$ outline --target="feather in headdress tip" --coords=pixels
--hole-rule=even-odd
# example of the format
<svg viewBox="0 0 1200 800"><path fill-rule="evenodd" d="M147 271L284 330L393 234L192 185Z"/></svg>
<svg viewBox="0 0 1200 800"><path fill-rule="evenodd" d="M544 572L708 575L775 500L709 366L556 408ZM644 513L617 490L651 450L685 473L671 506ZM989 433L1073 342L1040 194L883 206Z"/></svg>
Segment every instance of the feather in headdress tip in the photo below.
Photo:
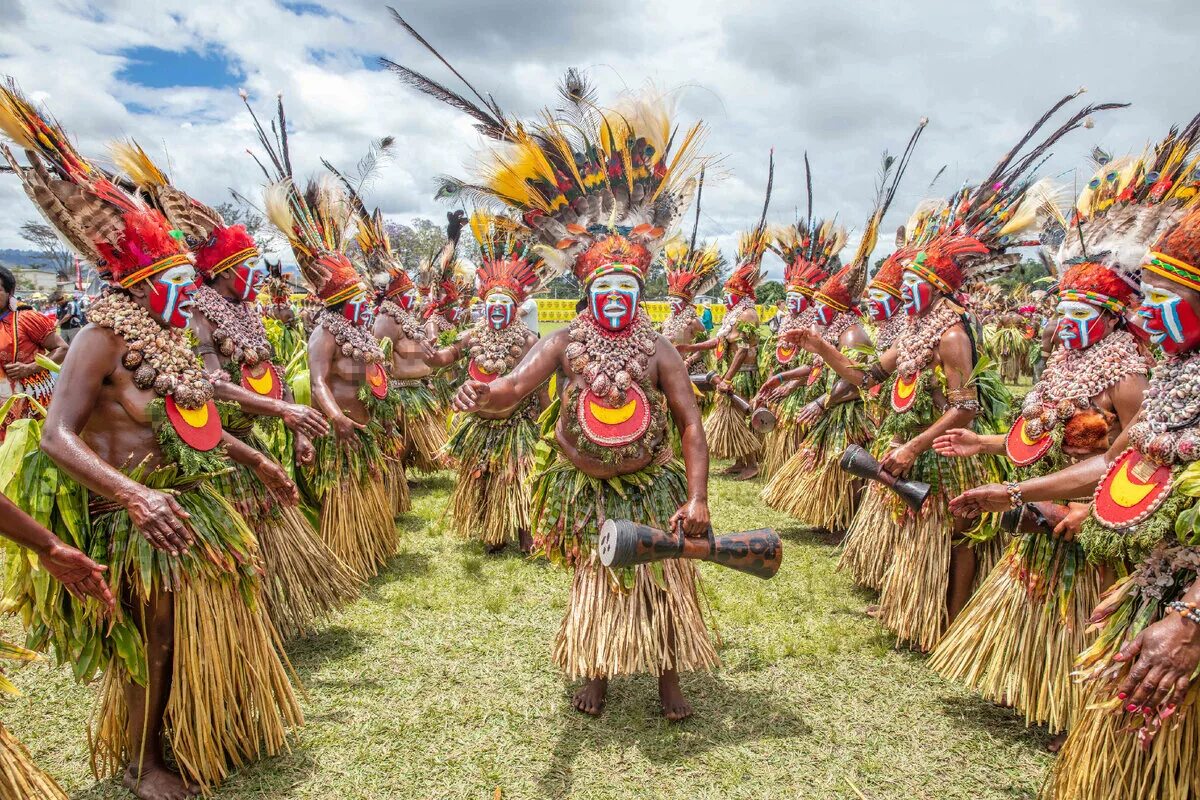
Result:
<svg viewBox="0 0 1200 800"><path fill-rule="evenodd" d="M239 97L244 100L248 100L248 92L243 88L239 88L238 93Z"/></svg>
<svg viewBox="0 0 1200 800"><path fill-rule="evenodd" d="M1083 121L1083 127L1086 129L1093 129L1095 126L1094 120L1089 114Z"/></svg>

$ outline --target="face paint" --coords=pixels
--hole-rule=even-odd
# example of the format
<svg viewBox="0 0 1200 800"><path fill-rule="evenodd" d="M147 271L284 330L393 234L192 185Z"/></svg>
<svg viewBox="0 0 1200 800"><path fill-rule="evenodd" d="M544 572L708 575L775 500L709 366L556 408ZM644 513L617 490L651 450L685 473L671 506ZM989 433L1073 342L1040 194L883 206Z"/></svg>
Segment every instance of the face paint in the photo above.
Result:
<svg viewBox="0 0 1200 800"><path fill-rule="evenodd" d="M1138 310L1144 329L1150 334L1152 342L1161 345L1166 352L1173 354L1188 352L1200 345L1200 319L1190 305L1177 292L1142 282L1143 301Z"/></svg>
<svg viewBox="0 0 1200 800"><path fill-rule="evenodd" d="M793 314L798 314L804 311L809 305L809 298L802 293L788 291L785 296L786 305L789 312Z"/></svg>
<svg viewBox="0 0 1200 800"><path fill-rule="evenodd" d="M171 327L180 328L186 327L191 316L191 309L196 288L196 271L191 265L182 265L162 272L152 278L150 293L148 298L151 309L164 323Z"/></svg>
<svg viewBox="0 0 1200 800"><path fill-rule="evenodd" d="M1056 330L1056 335L1065 348L1072 349L1083 349L1099 341L1105 334L1103 318L1100 310L1088 303L1064 300L1059 303L1056 310L1060 317Z"/></svg>
<svg viewBox="0 0 1200 800"><path fill-rule="evenodd" d="M500 292L492 292L485 299L485 315L491 328L498 330L508 327L513 321L516 305L513 299L507 294Z"/></svg>
<svg viewBox="0 0 1200 800"><path fill-rule="evenodd" d="M596 278L588 287L589 299L589 308L593 316L604 328L614 331L621 330L632 323L640 294L640 285L634 276L622 273L613 273Z"/></svg>
<svg viewBox="0 0 1200 800"><path fill-rule="evenodd" d="M906 313L910 316L916 316L932 302L934 287L922 277L912 271L904 270L902 280L901 293Z"/></svg>
<svg viewBox="0 0 1200 800"><path fill-rule="evenodd" d="M234 292L243 302L254 302L257 297L260 288L267 276L267 267L256 258L245 261L235 268Z"/></svg>
<svg viewBox="0 0 1200 800"><path fill-rule="evenodd" d="M343 314L350 323L357 326L364 326L369 323L372 316L368 301L368 295L366 291L360 291L357 295L346 301L343 307Z"/></svg>
<svg viewBox="0 0 1200 800"><path fill-rule="evenodd" d="M446 318L452 323L457 324L461 317L464 309L459 306L451 306L446 311Z"/></svg>
<svg viewBox="0 0 1200 800"><path fill-rule="evenodd" d="M419 296L416 290L410 288L397 297L397 305L402 309L406 311L413 311L417 306L419 302Z"/></svg>
<svg viewBox="0 0 1200 800"><path fill-rule="evenodd" d="M816 302L816 317L818 322L822 325L827 325L831 324L836 314L835 310L821 302Z"/></svg>
<svg viewBox="0 0 1200 800"><path fill-rule="evenodd" d="M724 296L724 303L727 309L731 309L737 305L741 301L742 297L740 295L733 293L726 293Z"/></svg>
<svg viewBox="0 0 1200 800"><path fill-rule="evenodd" d="M901 300L888 292L881 289L868 289L868 313L873 321L881 322L891 318L900 307Z"/></svg>
<svg viewBox="0 0 1200 800"><path fill-rule="evenodd" d="M675 314L682 313L685 309L687 304L686 301L681 298L671 296L668 298L671 311Z"/></svg>

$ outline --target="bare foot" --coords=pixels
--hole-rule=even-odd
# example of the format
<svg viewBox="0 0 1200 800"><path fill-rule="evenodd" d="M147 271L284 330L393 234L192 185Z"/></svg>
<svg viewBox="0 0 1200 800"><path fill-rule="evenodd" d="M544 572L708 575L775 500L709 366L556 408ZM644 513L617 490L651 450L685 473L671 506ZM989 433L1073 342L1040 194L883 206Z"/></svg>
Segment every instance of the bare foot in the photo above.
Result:
<svg viewBox="0 0 1200 800"><path fill-rule="evenodd" d="M742 467L735 463L724 469L719 473L722 475L726 475L727 476L732 475L739 471Z"/></svg>
<svg viewBox="0 0 1200 800"><path fill-rule="evenodd" d="M864 610L865 615L871 618L877 618L879 614L879 604L873 604L868 606Z"/></svg>
<svg viewBox="0 0 1200 800"><path fill-rule="evenodd" d="M693 715L693 709L684 696L679 685L678 673L673 669L662 674L659 679L659 685L660 701L664 717L672 722L679 722Z"/></svg>
<svg viewBox="0 0 1200 800"><path fill-rule="evenodd" d="M186 783L181 776L162 765L144 764L140 776L134 764L130 764L123 777L123 785L141 800L186 800L199 794L200 786Z"/></svg>
<svg viewBox="0 0 1200 800"><path fill-rule="evenodd" d="M755 463L754 465L750 465L741 470L738 474L734 476L734 480L741 481L751 480L759 474L759 466Z"/></svg>
<svg viewBox="0 0 1200 800"><path fill-rule="evenodd" d="M1068 735L1068 731L1063 731L1051 738L1051 739L1046 746L1046 750L1051 753L1056 754L1060 751L1065 742Z"/></svg>
<svg viewBox="0 0 1200 800"><path fill-rule="evenodd" d="M607 686L607 679L598 678L590 680L581 688L577 691L572 700L572 706L578 711L593 716L599 716L605 706Z"/></svg>
<svg viewBox="0 0 1200 800"><path fill-rule="evenodd" d="M489 554L495 554L500 552L504 550L506 543L500 543L487 546L486 551Z"/></svg>
<svg viewBox="0 0 1200 800"><path fill-rule="evenodd" d="M519 547L522 553L527 555L531 553L533 548L533 544L530 532L527 530L521 530L519 533Z"/></svg>

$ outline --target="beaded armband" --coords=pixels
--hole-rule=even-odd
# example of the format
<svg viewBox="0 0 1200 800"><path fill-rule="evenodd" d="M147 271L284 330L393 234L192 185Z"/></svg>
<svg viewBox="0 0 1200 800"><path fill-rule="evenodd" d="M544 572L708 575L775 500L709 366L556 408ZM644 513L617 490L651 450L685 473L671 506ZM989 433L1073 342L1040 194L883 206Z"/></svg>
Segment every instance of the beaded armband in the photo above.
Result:
<svg viewBox="0 0 1200 800"><path fill-rule="evenodd" d="M1173 601L1167 604L1168 609L1177 613L1182 617L1195 624L1200 625L1200 609L1194 604L1182 601Z"/></svg>
<svg viewBox="0 0 1200 800"><path fill-rule="evenodd" d="M881 384L889 378L887 373L879 362L876 362L871 365L864 374L862 379L860 388L867 389L871 385L876 385Z"/></svg>
<svg viewBox="0 0 1200 800"><path fill-rule="evenodd" d="M1007 481L1004 485L1009 496L1011 508L1015 509L1023 505L1023 498L1019 483L1015 481Z"/></svg>
<svg viewBox="0 0 1200 800"><path fill-rule="evenodd" d="M981 408L978 398L977 391L973 388L961 388L952 390L947 393L947 398L949 407L973 411L977 411Z"/></svg>

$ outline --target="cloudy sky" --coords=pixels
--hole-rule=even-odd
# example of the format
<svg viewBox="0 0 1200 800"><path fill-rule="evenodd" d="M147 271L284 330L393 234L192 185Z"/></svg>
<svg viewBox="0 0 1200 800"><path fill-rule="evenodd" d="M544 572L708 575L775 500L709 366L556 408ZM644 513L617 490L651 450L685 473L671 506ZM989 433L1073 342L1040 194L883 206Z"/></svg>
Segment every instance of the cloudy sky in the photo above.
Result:
<svg viewBox="0 0 1200 800"><path fill-rule="evenodd" d="M770 220L787 223L804 204L803 152L808 151L814 171L815 211L859 230L868 212L881 151L899 152L921 116L931 119L884 229L900 224L943 164L948 168L934 191L944 196L963 181L978 179L1053 101L1083 84L1089 89L1080 102L1129 101L1132 108L1098 115L1093 127L1063 140L1045 171L1072 182L1094 144L1118 154L1135 151L1200 111L1200 82L1195 80L1193 35L1200 27L1200 4L1190 0L841 0L755 0L606 0L602 3L507 0L394 1L399 11L483 91L490 91L509 113L529 113L554 100L554 85L567 66L586 68L606 99L647 82L678 91L681 121L703 118L711 127L708 150L723 155L725 178L706 189L701 232L731 248L737 230L752 225L760 208L769 148L775 147L778 173ZM448 81L449 75L391 20L384 3L373 0L238 0L234 3L199 0L0 0L0 69L55 115L87 155L101 155L106 141L131 136L169 163L174 181L211 204L227 199L229 187L257 197L261 177L244 151L256 142L237 89L244 88L264 111L282 91L290 118L294 165L301 174L319 169L319 157L352 166L374 138L395 135L398 155L374 184L370 198L399 222L418 216L443 219L445 210L432 199L432 177L442 173L460 174L480 140L462 116L407 88L377 64L382 55ZM36 214L13 178L0 176L0 247L22 247L16 228Z"/></svg>

